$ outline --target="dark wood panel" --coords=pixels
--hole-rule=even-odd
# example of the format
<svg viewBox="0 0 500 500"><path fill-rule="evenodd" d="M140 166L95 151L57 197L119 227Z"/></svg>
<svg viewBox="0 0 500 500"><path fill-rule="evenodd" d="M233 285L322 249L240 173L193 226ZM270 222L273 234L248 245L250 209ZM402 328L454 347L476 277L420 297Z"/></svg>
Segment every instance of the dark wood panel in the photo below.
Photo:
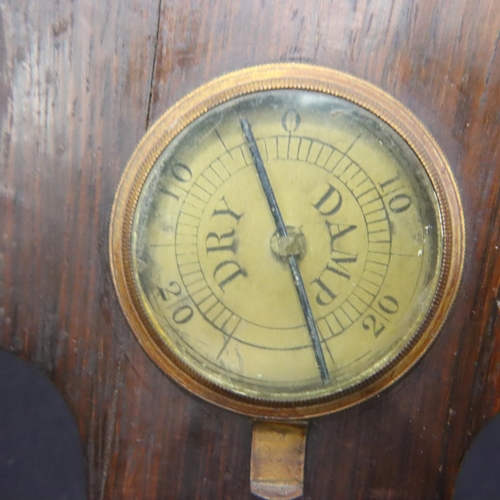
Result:
<svg viewBox="0 0 500 500"><path fill-rule="evenodd" d="M500 11L494 0L297 1L106 0L99 2L13 0L0 3L0 344L40 367L56 383L76 415L87 455L90 499L249 499L248 482L251 425L247 419L213 407L184 393L155 368L135 341L118 308L108 269L107 227L114 191L129 155L148 126L172 103L208 79L237 68L272 61L306 61L344 70L378 85L406 104L433 133L450 161L462 195L467 227L467 253L463 284L456 305L439 339L419 365L397 385L362 406L311 422L306 467L306 499L448 500L461 458L471 440L487 419L500 410L500 257L500 158L498 134L500 118Z"/></svg>

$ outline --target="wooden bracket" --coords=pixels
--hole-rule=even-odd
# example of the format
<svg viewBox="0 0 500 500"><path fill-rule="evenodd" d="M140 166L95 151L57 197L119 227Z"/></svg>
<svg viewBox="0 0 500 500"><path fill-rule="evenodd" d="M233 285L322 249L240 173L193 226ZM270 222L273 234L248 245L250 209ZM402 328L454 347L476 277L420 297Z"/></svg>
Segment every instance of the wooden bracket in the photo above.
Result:
<svg viewBox="0 0 500 500"><path fill-rule="evenodd" d="M254 495L267 500L297 499L303 495L304 471L305 454L307 431L307 422L300 422L291 424L263 421L255 421L253 427L250 479L250 489Z"/></svg>

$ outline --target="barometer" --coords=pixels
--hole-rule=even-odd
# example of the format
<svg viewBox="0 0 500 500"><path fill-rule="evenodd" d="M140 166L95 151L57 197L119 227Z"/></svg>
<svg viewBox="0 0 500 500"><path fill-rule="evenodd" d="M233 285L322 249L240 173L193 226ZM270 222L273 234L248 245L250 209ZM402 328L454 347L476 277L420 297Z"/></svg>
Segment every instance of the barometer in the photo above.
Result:
<svg viewBox="0 0 500 500"><path fill-rule="evenodd" d="M252 464L252 491L266 498L293 498L300 494L304 433L301 423L306 419L342 409L361 402L396 381L426 352L445 320L460 282L464 250L463 213L453 176L441 150L423 126L405 107L381 90L364 81L330 69L302 64L277 64L249 68L223 76L195 90L169 109L151 128L133 153L117 191L110 226L110 254L113 277L120 304L136 337L153 361L180 385L206 401L255 418ZM284 462L296 464L279 472L273 464ZM269 459L269 453L283 453L283 461ZM295 478L280 477L296 469Z"/></svg>

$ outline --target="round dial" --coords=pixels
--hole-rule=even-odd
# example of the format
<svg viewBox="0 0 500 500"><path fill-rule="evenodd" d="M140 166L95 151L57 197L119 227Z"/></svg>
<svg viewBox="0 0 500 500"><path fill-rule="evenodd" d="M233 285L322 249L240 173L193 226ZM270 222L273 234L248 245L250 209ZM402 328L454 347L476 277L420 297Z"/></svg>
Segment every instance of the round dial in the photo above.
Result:
<svg viewBox="0 0 500 500"><path fill-rule="evenodd" d="M111 227L111 258L118 295L131 326L148 353L182 385L216 404L257 416L304 417L342 408L374 394L396 379L425 351L443 322L459 283L463 254L463 226L459 199L446 162L430 136L410 113L384 93L363 82L330 70L302 65L280 65L255 68L228 75L194 92L165 114L147 135L132 157L117 194Z"/></svg>

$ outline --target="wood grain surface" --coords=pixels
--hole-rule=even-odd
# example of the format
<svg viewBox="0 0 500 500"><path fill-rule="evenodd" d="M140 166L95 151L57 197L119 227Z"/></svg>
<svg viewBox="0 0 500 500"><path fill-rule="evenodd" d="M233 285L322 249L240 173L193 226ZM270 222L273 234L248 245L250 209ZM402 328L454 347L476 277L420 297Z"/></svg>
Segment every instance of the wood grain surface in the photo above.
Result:
<svg viewBox="0 0 500 500"><path fill-rule="evenodd" d="M115 190L130 153L152 122L173 102L214 76L253 64L282 61L305 61L343 70L378 85L409 107L433 133L449 160L460 189L466 218L467 247L464 277L456 305L438 341L420 363L397 385L359 407L311 421L306 462L305 500L451 500L455 478L465 450L486 421L500 409L500 49L500 11L497 0L193 0L0 0L0 345L36 365L52 379L69 404L77 420L86 453L90 500L249 500L250 420L206 404L182 391L152 364L135 340L120 311L111 281L107 251L108 221Z"/></svg>

